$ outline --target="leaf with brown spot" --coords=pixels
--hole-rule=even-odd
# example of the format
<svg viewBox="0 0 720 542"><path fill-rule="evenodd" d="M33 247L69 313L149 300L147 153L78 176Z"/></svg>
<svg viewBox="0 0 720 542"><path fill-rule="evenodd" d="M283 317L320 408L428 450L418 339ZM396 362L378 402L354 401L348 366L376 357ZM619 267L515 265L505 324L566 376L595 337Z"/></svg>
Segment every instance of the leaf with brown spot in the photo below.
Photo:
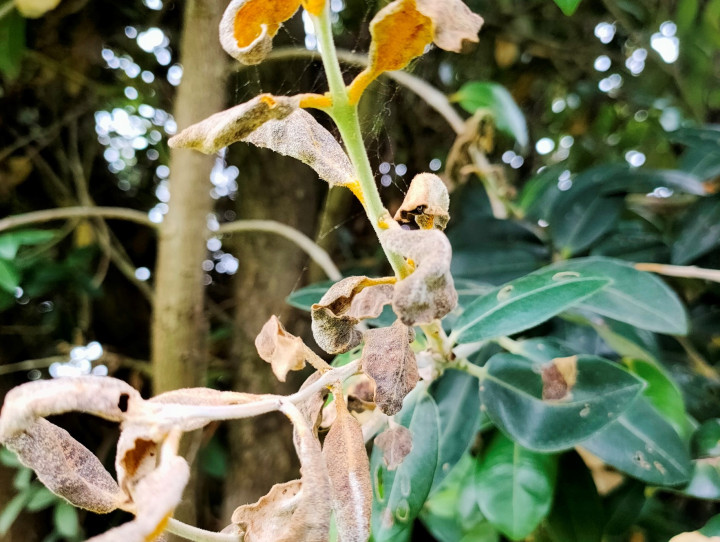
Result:
<svg viewBox="0 0 720 542"><path fill-rule="evenodd" d="M383 460L388 470L393 471L397 469L412 449L412 432L404 426L396 425L387 429L377 436L374 440L374 444L380 448L383 452Z"/></svg>
<svg viewBox="0 0 720 542"><path fill-rule="evenodd" d="M386 278L374 279L362 276L344 278L332 286L323 296L318 303L312 305L311 310L313 336L320 347L325 351L332 354L344 353L361 343L362 335L355 327L362 319L378 317L382 309L382 301L388 297L387 285L394 283L395 278ZM377 289L377 292L358 295L367 288Z"/></svg>
<svg viewBox="0 0 720 542"><path fill-rule="evenodd" d="M22 463L35 471L40 481L54 493L64 498L75 506L101 514L108 513L122 506L127 500L118 485L94 454L74 439L67 431L41 418L36 421L22 431L4 441L5 446L16 454Z"/></svg>
<svg viewBox="0 0 720 542"><path fill-rule="evenodd" d="M364 335L365 344L362 353L362 364L363 370L375 383L375 402L382 412L390 416L401 410L404 398L416 385L419 379L418 369L414 353L410 346L414 336L413 330L398 321L390 327L367 330Z"/></svg>
<svg viewBox="0 0 720 542"><path fill-rule="evenodd" d="M553 359L550 363L543 366L541 374L543 383L542 396L542 400L561 400L571 398L571 391L577 380L577 356L568 356L570 357L557 358Z"/></svg>
<svg viewBox="0 0 720 542"><path fill-rule="evenodd" d="M285 382L287 373L292 370L301 370L305 367L306 353L306 348L301 338L294 336L286 331L277 317L273 315L263 326L260 333L255 340L255 346L261 359L271 364L273 372L279 381Z"/></svg>
<svg viewBox="0 0 720 542"><path fill-rule="evenodd" d="M342 393L342 387L338 385L333 388L337 416L324 441L323 453L328 469L332 492L333 507L335 512L340 542L366 542L370 535L370 520L372 505L372 495L369 460L366 451L361 427L358 422L349 412Z"/></svg>
<svg viewBox="0 0 720 542"><path fill-rule="evenodd" d="M473 12L460 0L417 0L417 10L422 13L433 21L433 42L443 50L461 53L464 42L478 42L478 34L484 22L483 18Z"/></svg>
<svg viewBox="0 0 720 542"><path fill-rule="evenodd" d="M273 96L269 94L262 94L249 101L213 115L202 121L187 127L168 141L169 146L173 148L187 148L197 150L206 154L214 154L224 147L245 139L253 132L270 120L285 118L299 107L299 97Z"/></svg>
<svg viewBox="0 0 720 542"><path fill-rule="evenodd" d="M392 304L394 311L405 325L426 324L443 317L456 307L458 298L450 271L452 251L449 241L443 232L436 230L422 230L410 231L394 227L382 233L383 244L387 249L413 261L415 268L413 272L395 285Z"/></svg>
<svg viewBox="0 0 720 542"><path fill-rule="evenodd" d="M408 224L424 229L435 229L444 230L449 220L449 197L447 188L441 178L431 173L422 173L414 177L406 194L402 204L393 218L401 224Z"/></svg>

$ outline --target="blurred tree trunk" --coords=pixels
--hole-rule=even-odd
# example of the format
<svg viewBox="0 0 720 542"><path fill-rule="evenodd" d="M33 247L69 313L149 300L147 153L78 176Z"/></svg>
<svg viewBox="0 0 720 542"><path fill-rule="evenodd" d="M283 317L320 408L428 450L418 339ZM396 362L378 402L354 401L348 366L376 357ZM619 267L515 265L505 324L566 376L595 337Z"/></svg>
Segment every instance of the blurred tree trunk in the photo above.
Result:
<svg viewBox="0 0 720 542"><path fill-rule="evenodd" d="M254 339L271 314L276 314L291 333L302 336L309 326L284 302L287 295L305 282L307 259L303 252L284 238L264 233L249 232L237 235L234 244L241 264L235 278L235 326L231 357L236 368L234 389L256 393L291 393L299 387L298 379L289 374L290 383L282 384L275 379L268 364L260 359L254 346ZM232 162L241 164L241 179L238 197L238 214L241 219L274 219L294 227L311 236L315 228L318 192L323 188L314 171L288 158L263 150L239 147ZM279 413L231 423L229 430L229 445L230 459L223 511L224 520L228 520L235 507L254 501L266 493L274 483L298 477L290 423Z"/></svg>

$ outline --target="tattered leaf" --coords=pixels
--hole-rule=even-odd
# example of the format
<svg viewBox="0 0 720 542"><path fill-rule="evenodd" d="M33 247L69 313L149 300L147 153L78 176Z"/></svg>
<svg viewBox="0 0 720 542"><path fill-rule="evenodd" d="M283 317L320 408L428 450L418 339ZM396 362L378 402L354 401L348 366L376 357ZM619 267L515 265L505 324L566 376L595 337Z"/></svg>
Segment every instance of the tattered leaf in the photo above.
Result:
<svg viewBox="0 0 720 542"><path fill-rule="evenodd" d="M280 382L285 382L287 373L292 370L302 370L305 366L305 346L301 338L288 333L274 314L263 326L260 333L255 340L255 345L259 355L263 360L271 364L273 372Z"/></svg>
<svg viewBox="0 0 720 542"><path fill-rule="evenodd" d="M362 363L363 371L374 380L376 386L375 395L375 402L383 413L390 415L396 414L402 408L403 400L408 393L414 389L419 379L418 369L414 353L410 346L414 337L413 330L397 321L393 326L368 330L364 335L365 345L362 352Z"/></svg>
<svg viewBox="0 0 720 542"><path fill-rule="evenodd" d="M410 224L411 228L419 227L421 229L437 229L444 230L450 217L448 212L449 206L449 197L447 188L441 178L431 173L422 173L414 177L400 207L393 218L402 224Z"/></svg>
<svg viewBox="0 0 720 542"><path fill-rule="evenodd" d="M333 506L335 513L340 542L366 542L370 534L370 521L372 505L372 494L369 461L365 447L362 430L358 422L349 412L340 389L335 391L335 406L337 410L337 416L324 441L323 454L328 470L332 492Z"/></svg>
<svg viewBox="0 0 720 542"><path fill-rule="evenodd" d="M388 471L394 471L400 466L405 458L412 451L412 434L405 426L397 425L387 429L375 437L374 444L383 451L383 461Z"/></svg>
<svg viewBox="0 0 720 542"><path fill-rule="evenodd" d="M456 307L458 297L450 270L452 251L449 241L443 232L436 230L407 231L396 227L381 233L383 244L386 249L401 255L414 263L415 269L411 274L396 284L392 302L393 310L405 325L425 324L443 317Z"/></svg>

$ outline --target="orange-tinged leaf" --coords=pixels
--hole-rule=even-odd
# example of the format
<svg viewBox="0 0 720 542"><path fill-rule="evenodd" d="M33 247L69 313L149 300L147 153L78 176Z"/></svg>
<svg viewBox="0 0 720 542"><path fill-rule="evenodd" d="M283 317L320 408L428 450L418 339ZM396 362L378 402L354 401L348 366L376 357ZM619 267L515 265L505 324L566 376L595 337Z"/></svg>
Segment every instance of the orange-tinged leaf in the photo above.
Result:
<svg viewBox="0 0 720 542"><path fill-rule="evenodd" d="M327 0L303 0L303 5L306 10L311 14L316 16L320 16L325 6Z"/></svg>
<svg viewBox="0 0 720 542"><path fill-rule="evenodd" d="M300 6L300 0L232 0L224 12L220 25L220 41L226 52L241 62L250 65L260 63L272 48L272 40L284 21L293 16Z"/></svg>

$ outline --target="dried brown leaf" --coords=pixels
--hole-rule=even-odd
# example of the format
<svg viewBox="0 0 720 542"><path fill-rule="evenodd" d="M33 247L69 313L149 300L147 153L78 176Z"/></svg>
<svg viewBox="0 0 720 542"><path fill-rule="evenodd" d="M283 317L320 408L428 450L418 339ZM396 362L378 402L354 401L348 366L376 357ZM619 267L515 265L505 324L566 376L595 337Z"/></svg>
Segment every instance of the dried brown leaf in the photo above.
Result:
<svg viewBox="0 0 720 542"><path fill-rule="evenodd" d="M302 339L291 334L286 331L277 317L273 315L263 326L260 333L255 340L255 346L260 357L265 361L271 364L273 372L279 381L285 382L287 373L292 370L302 370L305 366L306 357L304 344Z"/></svg>
<svg viewBox="0 0 720 542"><path fill-rule="evenodd" d="M415 355L410 345L414 337L413 330L398 321L390 327L367 330L364 335L365 344L362 353L362 366L365 373L374 380L376 388L374 400L382 412L390 416L401 410L404 397L418 384L419 376Z"/></svg>
<svg viewBox="0 0 720 542"><path fill-rule="evenodd" d="M477 35L483 24L483 18L473 12L460 0L417 0L417 10L433 21L433 41L440 48L449 51L462 52L463 42L479 42Z"/></svg>
<svg viewBox="0 0 720 542"><path fill-rule="evenodd" d="M268 494L260 498L256 503L244 505L237 508L232 515L232 522L245 532L245 538L247 542L275 540L282 536L288 524L296 510L301 498L302 483L299 479L288 482L280 483L273 486Z"/></svg>
<svg viewBox="0 0 720 542"><path fill-rule="evenodd" d="M297 406L298 408L309 422L313 430L313 434L317 437L319 428L322 421L322 411L328 392L327 388L323 387L310 397ZM317 370L304 382L300 389L300 391L314 384L323 375Z"/></svg>
<svg viewBox="0 0 720 542"><path fill-rule="evenodd" d="M350 414L343 398L341 386L337 386L334 391L337 416L324 441L323 452L328 469L332 492L333 506L335 511L340 542L366 542L370 534L370 520L372 505L372 494L368 456L366 451L361 427L356 419Z"/></svg>
<svg viewBox="0 0 720 542"><path fill-rule="evenodd" d="M318 302L312 306L311 311L313 336L320 347L328 353L335 354L346 352L359 344L362 338L361 334L355 327L360 320L377 317L380 313L389 296L388 285L395 280L391 278L374 279L362 276L344 278L332 286ZM366 289L376 290L359 296Z"/></svg>
<svg viewBox="0 0 720 542"><path fill-rule="evenodd" d="M393 227L382 234L385 247L391 251L400 254L414 263L415 269L410 275L396 284L392 303L393 309L405 325L425 324L443 317L457 305L457 294L450 271L452 251L449 241L442 231L434 230L422 230L410 231Z"/></svg>
<svg viewBox="0 0 720 542"><path fill-rule="evenodd" d="M399 425L395 425L394 427L386 429L374 439L374 444L380 448L383 452L383 459L386 466L389 471L396 470L403 461L406 456L411 452L413 444L411 431L403 426Z"/></svg>
<svg viewBox="0 0 720 542"><path fill-rule="evenodd" d="M333 135L316 121L306 110L298 109L286 117L281 119L269 121L247 136L244 140L259 147L268 148L280 154L292 157L304 163L314 169L320 178L326 181L332 186L347 186L356 182L356 175L353 167L345 152Z"/></svg>
<svg viewBox="0 0 720 542"><path fill-rule="evenodd" d="M4 443L7 448L16 453L21 462L35 471L40 481L54 493L64 498L75 506L99 513L108 513L122 506L127 499L115 481L94 454L74 439L67 431L41 418L37 420L21 432L7 439Z"/></svg>
<svg viewBox="0 0 720 542"><path fill-rule="evenodd" d="M556 358L542 367L541 373L543 385L542 392L542 400L562 400L570 397L570 393L577 380L577 356L569 356L571 357Z"/></svg>
<svg viewBox="0 0 720 542"><path fill-rule="evenodd" d="M428 173L422 173L414 177L402 204L395 214L394 219L402 224L408 224L424 229L435 229L444 230L449 220L449 197L447 188L441 178L434 174Z"/></svg>

